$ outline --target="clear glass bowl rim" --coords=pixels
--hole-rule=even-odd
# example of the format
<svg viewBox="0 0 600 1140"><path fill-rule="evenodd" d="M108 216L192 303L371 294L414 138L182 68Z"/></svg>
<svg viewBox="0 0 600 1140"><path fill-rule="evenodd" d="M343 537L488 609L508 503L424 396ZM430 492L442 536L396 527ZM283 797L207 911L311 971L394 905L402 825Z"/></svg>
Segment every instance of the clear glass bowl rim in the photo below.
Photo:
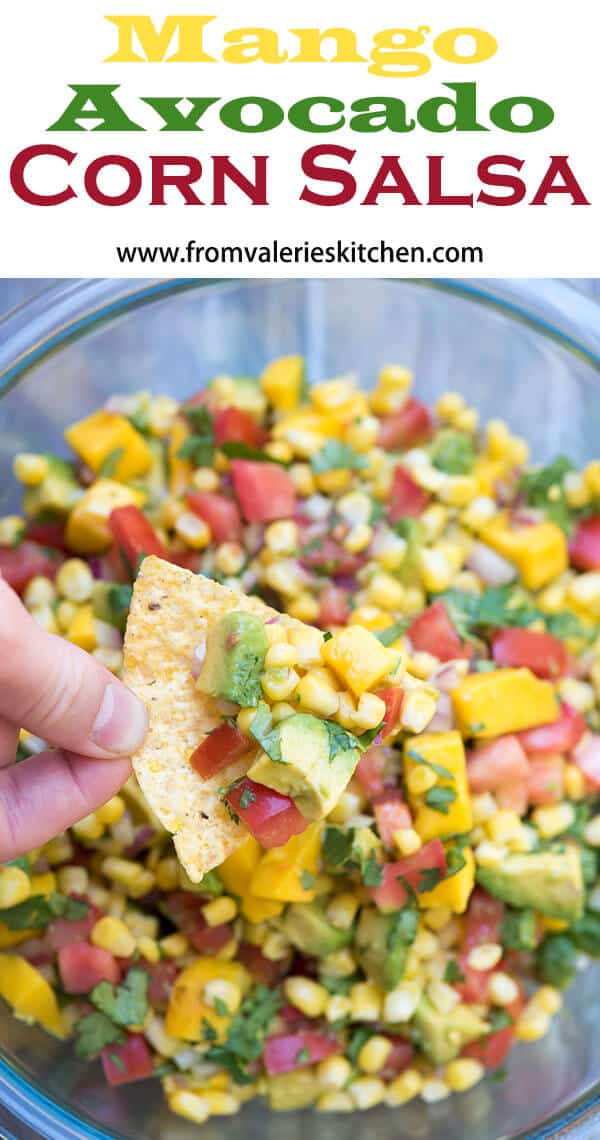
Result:
<svg viewBox="0 0 600 1140"><path fill-rule="evenodd" d="M97 279L64 280L42 288L37 296L12 310L0 322L0 396L19 382L20 377L43 358L81 336L93 326L130 309L188 289L221 290L233 286L255 288L269 279ZM526 323L584 359L600 374L600 306L564 281L556 279L443 279L389 279L390 285L408 283L417 286L442 290L500 310L519 322ZM115 1136L82 1117L73 1115L68 1108L39 1090L18 1069L0 1057L0 1100L18 1120L52 1140L116 1140ZM600 1077L593 1090L551 1118L534 1132L522 1133L522 1140L549 1140L558 1133L573 1138L594 1135L588 1128L600 1120ZM8 1132L6 1140L16 1140Z"/></svg>

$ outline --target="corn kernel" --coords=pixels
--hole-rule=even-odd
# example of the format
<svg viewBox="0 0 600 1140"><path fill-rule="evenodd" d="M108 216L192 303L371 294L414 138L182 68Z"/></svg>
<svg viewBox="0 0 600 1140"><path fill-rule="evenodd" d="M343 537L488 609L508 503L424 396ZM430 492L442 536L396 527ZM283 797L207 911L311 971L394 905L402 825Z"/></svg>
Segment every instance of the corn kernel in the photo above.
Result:
<svg viewBox="0 0 600 1140"><path fill-rule="evenodd" d="M368 453L374 445L377 439L379 426L376 417L370 416L362 416L347 426L345 433L345 442L351 446L354 450L360 453Z"/></svg>
<svg viewBox="0 0 600 1140"><path fill-rule="evenodd" d="M460 1058L449 1063L445 1068L444 1079L449 1088L454 1092L464 1092L471 1088L485 1076L485 1066L477 1060L466 1058Z"/></svg>
<svg viewBox="0 0 600 1140"><path fill-rule="evenodd" d="M421 848L422 842L420 837L414 828L404 828L394 831L393 836L394 845L402 855L407 856L415 853Z"/></svg>
<svg viewBox="0 0 600 1140"><path fill-rule="evenodd" d="M575 819L575 810L571 804L565 803L543 807L537 807L533 812L531 817L542 838L550 839L566 831L573 823Z"/></svg>
<svg viewBox="0 0 600 1140"><path fill-rule="evenodd" d="M498 810L496 801L492 794L488 792L471 798L472 811L474 824L482 824L491 819L495 816Z"/></svg>
<svg viewBox="0 0 600 1140"><path fill-rule="evenodd" d="M363 1045L358 1054L357 1059L358 1066L361 1071L368 1074L374 1074L379 1072L384 1066L389 1056L392 1049L392 1044L388 1038L375 1034Z"/></svg>
<svg viewBox="0 0 600 1140"><path fill-rule="evenodd" d="M101 867L102 873L122 887L132 898L141 898L155 885L155 878L153 874L145 869L137 862L114 856L109 856L102 860Z"/></svg>
<svg viewBox="0 0 600 1140"><path fill-rule="evenodd" d="M237 916L238 910L237 902L230 896L223 895L212 900L202 907L202 913L205 920L210 927L221 925L232 921Z"/></svg>
<svg viewBox="0 0 600 1140"><path fill-rule="evenodd" d="M156 1051L164 1057L169 1058L181 1050L181 1042L167 1034L165 1028L163 1018L155 1015L150 1020L144 1029L145 1036Z"/></svg>
<svg viewBox="0 0 600 1140"><path fill-rule="evenodd" d="M497 943L481 943L470 951L467 960L469 968L479 971L486 971L492 969L497 965L501 958L503 953L501 945Z"/></svg>
<svg viewBox="0 0 600 1140"><path fill-rule="evenodd" d="M412 947L413 951L420 959L427 960L432 958L438 952L438 941L434 934L422 926L418 931Z"/></svg>
<svg viewBox="0 0 600 1140"><path fill-rule="evenodd" d="M160 960L160 949L156 940L143 934L137 941L137 948L141 956L147 961L154 964Z"/></svg>
<svg viewBox="0 0 600 1140"><path fill-rule="evenodd" d="M427 1103L436 1103L447 1098L450 1093L450 1089L446 1082L440 1079L432 1078L424 1079L420 1094L422 1099Z"/></svg>
<svg viewBox="0 0 600 1140"><path fill-rule="evenodd" d="M338 995L331 995L328 1000L325 1010L325 1017L328 1022L337 1022L350 1016L352 1011L352 1006L351 999L345 995L340 994Z"/></svg>
<svg viewBox="0 0 600 1140"><path fill-rule="evenodd" d="M237 575L242 570L246 560L246 555L242 546L236 542L226 542L218 546L215 555L215 567L222 573L228 575Z"/></svg>
<svg viewBox="0 0 600 1140"><path fill-rule="evenodd" d="M89 815L73 824L72 829L77 839L93 842L100 838L104 834L105 826L98 817L96 813L90 813ZM137 864L133 864L135 865L137 870Z"/></svg>
<svg viewBox="0 0 600 1140"><path fill-rule="evenodd" d="M328 991L322 986L308 978L297 976L289 976L284 983L284 991L287 998L293 1005L308 1017L319 1017L324 1013L328 1003L329 997Z"/></svg>
<svg viewBox="0 0 600 1140"><path fill-rule="evenodd" d="M292 520L279 520L267 526L264 535L264 541L268 550L277 555L284 556L295 554L298 548L298 525Z"/></svg>
<svg viewBox="0 0 600 1140"><path fill-rule="evenodd" d="M299 703L310 712L325 718L333 717L337 712L339 704L338 693L321 679L316 670L311 670L297 683L296 694L300 699Z"/></svg>
<svg viewBox="0 0 600 1140"><path fill-rule="evenodd" d="M277 724L288 717L295 714L296 710L292 705L284 701L277 701L271 707L271 715L274 724Z"/></svg>
<svg viewBox="0 0 600 1140"><path fill-rule="evenodd" d="M318 601L307 591L302 591L289 601L288 600L286 608L289 615L299 621L310 623L316 621L319 615L320 609Z"/></svg>
<svg viewBox="0 0 600 1140"><path fill-rule="evenodd" d="M352 478L352 472L346 468L337 469L326 471L316 475L316 484L319 491L329 495L335 495L344 491L348 486Z"/></svg>
<svg viewBox="0 0 600 1140"><path fill-rule="evenodd" d="M352 1081L348 1087L348 1091L356 1108L360 1110L367 1110L382 1102L385 1094L385 1085L383 1081L378 1078L370 1076L365 1076Z"/></svg>
<svg viewBox="0 0 600 1140"><path fill-rule="evenodd" d="M465 407L465 401L462 395L456 392L450 391L444 393L439 397L435 407L436 413L439 418L453 424L455 418Z"/></svg>
<svg viewBox="0 0 600 1140"><path fill-rule="evenodd" d="M354 1103L349 1093L342 1091L331 1090L321 1094L316 1103L316 1110L319 1112L350 1112L354 1111Z"/></svg>
<svg viewBox="0 0 600 1140"><path fill-rule="evenodd" d="M593 817L585 826L583 832L583 836L587 844L594 847L600 847L600 814Z"/></svg>
<svg viewBox="0 0 600 1140"><path fill-rule="evenodd" d="M242 998L242 992L239 985L231 980L215 978L208 981L204 987L203 994L205 1001L212 1007L218 1010L220 1003L226 1006L228 1013L232 1015L236 1013L240 1006Z"/></svg>
<svg viewBox="0 0 600 1140"><path fill-rule="evenodd" d="M266 454L282 463L290 463L293 458L293 452L291 447L283 440L274 440L267 443L264 449Z"/></svg>
<svg viewBox="0 0 600 1140"><path fill-rule="evenodd" d="M168 1105L172 1112L196 1123L202 1124L207 1121L211 1114L210 1105L205 1097L184 1089L179 1089L168 1096Z"/></svg>
<svg viewBox="0 0 600 1140"><path fill-rule="evenodd" d="M426 692L416 689L405 693L402 705L400 717L402 727L412 733L421 733L431 721L435 713L437 705L436 699Z"/></svg>
<svg viewBox="0 0 600 1140"><path fill-rule="evenodd" d="M218 490L220 481L217 472L208 467L199 467L192 473L191 482L194 488L200 492L209 493Z"/></svg>
<svg viewBox="0 0 600 1140"><path fill-rule="evenodd" d="M460 996L455 989L443 981L439 980L430 981L427 991L428 997L436 1009L443 1015L449 1014L454 1007L460 1002Z"/></svg>
<svg viewBox="0 0 600 1140"><path fill-rule="evenodd" d="M117 676L122 670L124 654L122 650L114 649L104 646L99 646L92 651L92 656L97 660L108 670Z"/></svg>
<svg viewBox="0 0 600 1140"><path fill-rule="evenodd" d="M512 978L507 974L501 971L496 971L491 976L488 991L489 1000L495 1005L506 1006L517 1000L519 993L518 987Z"/></svg>
<svg viewBox="0 0 600 1140"><path fill-rule="evenodd" d="M17 545L26 529L26 525L25 520L18 516L12 515L0 517L0 546L5 547L11 547Z"/></svg>
<svg viewBox="0 0 600 1140"><path fill-rule="evenodd" d="M344 930L350 929L356 916L360 903L359 895L349 892L343 892L333 896L327 907L327 918L336 928Z"/></svg>
<svg viewBox="0 0 600 1140"><path fill-rule="evenodd" d="M97 809L96 813L101 822L108 826L118 822L123 817L125 810L125 803L121 796L117 795L108 800L104 805Z"/></svg>
<svg viewBox="0 0 600 1140"><path fill-rule="evenodd" d="M501 810L486 820L485 825L486 831L489 837L493 842L500 843L509 843L511 840L519 837L522 829L522 824L520 818L515 812L506 810Z"/></svg>
<svg viewBox="0 0 600 1140"><path fill-rule="evenodd" d="M579 681L573 678L568 677L561 680L557 685L557 689L561 699L579 712L584 713L591 711L595 704L595 695L593 686L583 681Z"/></svg>
<svg viewBox="0 0 600 1140"><path fill-rule="evenodd" d="M413 1016L421 997L422 991L422 984L415 980L404 980L400 985L385 994L383 1009L383 1016L385 1021L392 1024L407 1021Z"/></svg>
<svg viewBox="0 0 600 1140"><path fill-rule="evenodd" d="M540 987L534 994L531 999L530 1004L535 1006L551 1016L555 1014L561 1009L563 1000L560 992L557 988L547 985Z"/></svg>
<svg viewBox="0 0 600 1140"><path fill-rule="evenodd" d="M322 959L323 969L324 974L339 977L346 977L355 973L357 964L355 958L349 950L343 949L330 954Z"/></svg>
<svg viewBox="0 0 600 1140"><path fill-rule="evenodd" d="M5 909L19 904L29 898L31 891L31 884L30 879L26 872L17 866L0 866L0 908Z"/></svg>
<svg viewBox="0 0 600 1140"><path fill-rule="evenodd" d="M128 958L132 956L136 948L136 941L125 923L118 918L106 915L102 917L95 923L90 936L93 944L119 957Z"/></svg>
<svg viewBox="0 0 600 1140"><path fill-rule="evenodd" d="M336 509L341 518L350 525L355 525L369 522L372 509L372 502L368 495L361 491L353 491L341 497L338 501Z"/></svg>
<svg viewBox="0 0 600 1140"><path fill-rule="evenodd" d="M285 701L295 690L300 679L298 673L292 668L280 667L278 668L269 668L262 674L261 681L262 690L269 701Z"/></svg>
<svg viewBox="0 0 600 1140"><path fill-rule="evenodd" d="M518 1040L532 1042L540 1039L549 1031L551 1020L549 1014L540 1009L533 1008L529 1002L515 1024L514 1031Z"/></svg>
<svg viewBox="0 0 600 1140"><path fill-rule="evenodd" d="M405 539L391 531L385 530L375 535L372 545L372 554L377 563L386 571L396 571L402 564L407 552L407 543Z"/></svg>
<svg viewBox="0 0 600 1140"><path fill-rule="evenodd" d="M341 1056L333 1056L320 1061L315 1070L319 1085L322 1089L327 1090L343 1089L349 1080L352 1074L352 1066L346 1058Z"/></svg>
<svg viewBox="0 0 600 1140"><path fill-rule="evenodd" d="M315 493L316 486L311 467L307 464L303 463L298 463L290 465L289 474L295 489L298 494L304 497L308 497Z"/></svg>
<svg viewBox="0 0 600 1140"><path fill-rule="evenodd" d="M369 545L373 536L373 531L371 526L366 523L360 523L353 526L343 541L344 548L350 553L359 553L365 550Z"/></svg>
<svg viewBox="0 0 600 1140"><path fill-rule="evenodd" d="M74 856L74 848L68 833L65 832L55 837L43 846L43 854L50 866L54 866L59 864L68 862Z"/></svg>
<svg viewBox="0 0 600 1140"><path fill-rule="evenodd" d="M374 605L392 611L402 609L405 593L404 587L397 580L387 573L377 572L372 578L369 584L368 591L369 601Z"/></svg>
<svg viewBox="0 0 600 1140"><path fill-rule="evenodd" d="M56 590L52 581L48 578L42 575L37 575L29 581L23 593L23 599L24 603L29 610L34 607L51 605L54 601L56 597Z"/></svg>
<svg viewBox="0 0 600 1140"><path fill-rule="evenodd" d="M27 486L37 486L45 480L49 473L49 464L47 458L42 455L31 453L21 453L16 455L13 461L13 471L16 479L21 483Z"/></svg>
<svg viewBox="0 0 600 1140"><path fill-rule="evenodd" d="M262 954L271 961L278 961L286 957L290 948L288 940L279 931L271 931L266 936L262 944Z"/></svg>
<svg viewBox="0 0 600 1140"><path fill-rule="evenodd" d="M209 525L202 519L192 512L183 511L179 514L174 523L174 529L177 536L189 547L194 550L203 550L210 544L212 536Z"/></svg>
<svg viewBox="0 0 600 1140"><path fill-rule="evenodd" d="M386 710L386 705L382 698L372 693L361 693L356 711L353 715L353 723L355 728L359 734L366 731L374 729L381 724L385 716Z"/></svg>
<svg viewBox="0 0 600 1140"><path fill-rule="evenodd" d="M421 1090L423 1082L423 1078L417 1069L413 1068L408 1068L387 1086L385 1097L385 1102L388 1107L399 1107L413 1099Z"/></svg>
<svg viewBox="0 0 600 1140"><path fill-rule="evenodd" d="M159 946L161 953L165 956L172 959L176 959L183 956L189 950L189 941L181 932L177 932L160 939Z"/></svg>
<svg viewBox="0 0 600 1140"><path fill-rule="evenodd" d="M294 598L303 592L304 582L305 581L302 569L294 559L283 559L265 566L264 573L264 579L266 584L286 597Z"/></svg>
<svg viewBox="0 0 600 1140"><path fill-rule="evenodd" d="M59 869L57 873L57 881L60 891L65 895L73 894L82 895L86 895L89 884L89 875L87 869L81 866L66 866Z"/></svg>
<svg viewBox="0 0 600 1140"><path fill-rule="evenodd" d="M94 585L94 580L90 568L82 559L73 558L66 560L57 572L55 582L59 593L69 601L77 603L87 602L91 598Z"/></svg>
<svg viewBox="0 0 600 1140"><path fill-rule="evenodd" d="M359 813L364 802L356 791L347 788L329 814L328 819L335 823L345 823ZM341 693L341 698L345 695ZM347 725L344 727L351 727Z"/></svg>
<svg viewBox="0 0 600 1140"><path fill-rule="evenodd" d="M43 629L50 633L57 634L59 629L53 609L50 605L37 605L30 608L30 614L33 620Z"/></svg>
<svg viewBox="0 0 600 1140"><path fill-rule="evenodd" d="M483 840L475 849L474 853L476 861L479 865L486 867L496 867L501 865L506 857L508 850L504 847L486 840Z"/></svg>
<svg viewBox="0 0 600 1140"><path fill-rule="evenodd" d="M382 994L376 985L371 982L363 982L353 985L350 995L352 1008L352 1016L354 1020L367 1021L377 1021L381 1015L382 1003Z"/></svg>

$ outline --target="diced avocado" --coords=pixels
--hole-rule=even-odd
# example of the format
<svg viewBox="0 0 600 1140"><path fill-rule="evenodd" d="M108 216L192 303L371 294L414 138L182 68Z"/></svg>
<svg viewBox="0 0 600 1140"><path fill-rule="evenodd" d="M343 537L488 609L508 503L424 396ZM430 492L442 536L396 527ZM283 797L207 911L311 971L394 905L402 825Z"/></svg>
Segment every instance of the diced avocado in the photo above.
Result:
<svg viewBox="0 0 600 1140"><path fill-rule="evenodd" d="M258 616L240 611L233 611L221 618L208 632L205 658L196 686L203 692L211 696L232 701L244 707L256 706L260 700L261 692L260 680L268 644L263 622Z"/></svg>
<svg viewBox="0 0 600 1140"><path fill-rule="evenodd" d="M573 941L565 934L549 934L543 940L538 948L536 956L536 971L541 981L560 988L566 988L575 977L577 952Z"/></svg>
<svg viewBox="0 0 600 1140"><path fill-rule="evenodd" d="M307 1107L314 1103L322 1090L315 1073L308 1069L300 1069L270 1077L268 1083L268 1095L270 1109L277 1111L287 1111Z"/></svg>
<svg viewBox="0 0 600 1140"><path fill-rule="evenodd" d="M335 928L326 918L323 907L317 902L296 903L289 906L281 922L283 932L292 944L301 952L308 955L321 958L346 947L352 940L352 931Z"/></svg>
<svg viewBox="0 0 600 1140"><path fill-rule="evenodd" d="M48 472L44 480L38 486L26 488L23 499L24 509L27 515L36 518L45 513L52 515L65 515L84 494L84 490L77 481L72 464L65 460L47 453L44 456L48 464Z"/></svg>
<svg viewBox="0 0 600 1140"><path fill-rule="evenodd" d="M477 867L477 880L491 894L516 907L530 907L543 914L573 922L582 915L584 900L584 890L579 851L573 846L568 846L561 852L550 851L528 854L510 854L499 867Z"/></svg>
<svg viewBox="0 0 600 1140"><path fill-rule="evenodd" d="M406 550L397 574L403 583L408 586L415 585L420 585L421 581L419 566L419 556L422 545L422 531L419 523L416 519L407 517L399 520L395 523L393 528L397 534L407 542Z"/></svg>
<svg viewBox="0 0 600 1140"><path fill-rule="evenodd" d="M277 727L281 759L274 760L265 752L261 753L248 772L250 778L292 798L307 820L320 820L334 807L352 775L360 757L357 749L343 746L351 741L337 726L309 714L299 713L285 718Z"/></svg>
<svg viewBox="0 0 600 1140"><path fill-rule="evenodd" d="M109 624L116 626L120 631L124 633L132 595L132 589L131 585L100 581L96 581L94 587L92 602L94 617Z"/></svg>
<svg viewBox="0 0 600 1140"><path fill-rule="evenodd" d="M416 912L409 908L394 914L382 915L374 906L362 909L356 932L355 945L356 955L360 965L371 980L386 990L392 989L402 980L410 947L416 935L417 927L417 919Z"/></svg>
<svg viewBox="0 0 600 1140"><path fill-rule="evenodd" d="M535 913L531 908L519 909L506 907L504 912L501 929L501 943L507 950L524 951L535 949L536 943L536 920Z"/></svg>
<svg viewBox="0 0 600 1140"><path fill-rule="evenodd" d="M435 1065L446 1064L455 1058L465 1045L481 1037L488 1029L486 1022L474 1012L472 1008L465 1004L457 1004L448 1014L441 1014L428 998L423 995L415 1012L414 1021L418 1042L426 1056Z"/></svg>

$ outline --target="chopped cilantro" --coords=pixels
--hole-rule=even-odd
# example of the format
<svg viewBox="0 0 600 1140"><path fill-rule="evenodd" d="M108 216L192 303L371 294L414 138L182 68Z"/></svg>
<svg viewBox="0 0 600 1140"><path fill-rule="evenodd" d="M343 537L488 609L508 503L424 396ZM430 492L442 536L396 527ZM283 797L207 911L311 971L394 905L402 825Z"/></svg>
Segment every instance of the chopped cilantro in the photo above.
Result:
<svg viewBox="0 0 600 1140"><path fill-rule="evenodd" d="M313 888L315 883L315 876L310 872L306 869L304 869L301 874L300 879L301 886L306 890L309 890Z"/></svg>
<svg viewBox="0 0 600 1140"><path fill-rule="evenodd" d="M378 735L384 730L386 722L383 719L377 726L364 732L358 737L356 739L357 744L361 752L367 751Z"/></svg>
<svg viewBox="0 0 600 1140"><path fill-rule="evenodd" d="M336 827L326 827L322 846L323 854L327 862L333 866L341 866L351 858L352 852L352 835Z"/></svg>
<svg viewBox="0 0 600 1140"><path fill-rule="evenodd" d="M497 1083L501 1082L505 1080L507 1076L507 1070L505 1066L500 1067L495 1069L492 1073L488 1075L487 1080Z"/></svg>
<svg viewBox="0 0 600 1140"><path fill-rule="evenodd" d="M466 864L466 859L463 853L461 846L457 845L447 850L446 855L447 870L444 878L447 879L452 877L464 868Z"/></svg>
<svg viewBox="0 0 600 1140"><path fill-rule="evenodd" d="M289 462L278 459L259 449L257 449L239 441L226 441L218 447L228 458L241 458L259 462L272 463L282 466L289 466Z"/></svg>
<svg viewBox="0 0 600 1140"><path fill-rule="evenodd" d="M261 701L258 706L257 711L250 725L250 733L272 760L277 762L282 760L281 754L280 737L278 728L273 728L271 713L267 704Z"/></svg>
<svg viewBox="0 0 600 1140"><path fill-rule="evenodd" d="M108 1055L109 1060L111 1061L114 1066L122 1072L126 1072L126 1066L122 1058L119 1054L114 1051L110 1051Z"/></svg>
<svg viewBox="0 0 600 1140"><path fill-rule="evenodd" d="M88 903L58 894L52 893L48 895L34 895L16 905L2 910L2 920L11 931L45 928L56 918L60 917L68 921L77 921L88 914Z"/></svg>
<svg viewBox="0 0 600 1140"><path fill-rule="evenodd" d="M407 893L412 905L416 907L418 903L417 893L406 877L400 874L395 877L403 886ZM420 888L424 890L426 888Z"/></svg>
<svg viewBox="0 0 600 1140"><path fill-rule="evenodd" d="M306 1047L302 1047L298 1052L295 1058L295 1063L299 1065L310 1062L310 1050Z"/></svg>
<svg viewBox="0 0 600 1140"><path fill-rule="evenodd" d="M111 583L108 587L106 593L106 603L113 623L123 632L124 632L127 617L131 603L133 590L131 585L127 584L123 584Z"/></svg>
<svg viewBox="0 0 600 1140"><path fill-rule="evenodd" d="M110 479L114 477L120 462L125 452L124 447L117 447L108 454L102 462L98 470L98 476L101 478Z"/></svg>
<svg viewBox="0 0 600 1140"><path fill-rule="evenodd" d="M214 1007L215 1011L219 1016L224 1018L229 1016L230 1012L229 1008L224 1000L217 996L214 1000Z"/></svg>
<svg viewBox="0 0 600 1140"><path fill-rule="evenodd" d="M256 800L256 796L250 787L245 787L240 795L239 806L241 809L245 809L251 805Z"/></svg>
<svg viewBox="0 0 600 1140"><path fill-rule="evenodd" d="M565 456L558 456L548 466L525 473L522 477L518 489L525 497L527 503L534 507L543 509L548 517L569 535L572 528L573 516L566 499L564 484L565 475L574 469L573 464Z"/></svg>
<svg viewBox="0 0 600 1140"><path fill-rule="evenodd" d="M78 1056L85 1059L97 1056L105 1047L111 1044L122 1044L125 1040L125 1034L106 1015L100 1012L94 1012L80 1019L75 1023L74 1030L76 1036L75 1051Z"/></svg>
<svg viewBox="0 0 600 1140"><path fill-rule="evenodd" d="M473 443L470 437L463 433L451 431L442 431L434 448L432 460L435 467L439 470L451 475L465 475L471 472L475 458Z"/></svg>
<svg viewBox="0 0 600 1140"><path fill-rule="evenodd" d="M375 1029L365 1025L361 1025L352 1030L346 1052L348 1058L352 1064L356 1064L360 1052L364 1044L376 1033Z"/></svg>
<svg viewBox="0 0 600 1140"><path fill-rule="evenodd" d="M225 1041L217 1044L214 1035L206 1038L212 1042L205 1055L206 1060L228 1071L236 1084L250 1083L256 1078L248 1072L248 1065L259 1058L263 1050L264 1040L270 1025L281 1005L281 996L260 983L254 987L231 1020Z"/></svg>
<svg viewBox="0 0 600 1140"><path fill-rule="evenodd" d="M383 866L377 860L374 851L371 851L362 866L362 874L364 885L376 888L382 884L384 876Z"/></svg>
<svg viewBox="0 0 600 1140"><path fill-rule="evenodd" d="M451 959L447 962L443 980L449 984L454 984L464 982L465 978L460 969L458 963L455 959Z"/></svg>
<svg viewBox="0 0 600 1140"><path fill-rule="evenodd" d="M411 945L416 936L418 927L418 912L413 906L406 906L392 917L387 939L386 949L390 954L399 945Z"/></svg>
<svg viewBox="0 0 600 1140"><path fill-rule="evenodd" d="M456 589L449 589L437 597L444 602L450 620L459 634L463 639L468 638L480 627L526 627L542 616L530 603L524 593L510 584L501 587L488 589L480 596Z"/></svg>
<svg viewBox="0 0 600 1140"><path fill-rule="evenodd" d="M453 788L442 786L434 786L425 794L425 803L430 808L445 815L449 814L449 807L457 799L457 791Z"/></svg>
<svg viewBox="0 0 600 1140"><path fill-rule="evenodd" d="M97 1010L110 1018L112 1022L121 1027L139 1026L143 1023L148 1010L148 998L149 975L145 970L133 967L129 971L123 983L116 988L106 981L99 982L91 992L90 998Z"/></svg>
<svg viewBox="0 0 600 1140"><path fill-rule="evenodd" d="M408 620L402 620L394 623L383 630L376 633L375 635L380 642L386 647L390 646L401 637L406 631L410 623Z"/></svg>
<svg viewBox="0 0 600 1140"><path fill-rule="evenodd" d="M341 977L322 975L319 976L319 982L331 995L348 995L351 991L359 976L358 974L354 974L348 977Z"/></svg>
<svg viewBox="0 0 600 1140"><path fill-rule="evenodd" d="M184 441L177 454L180 459L190 459L196 467L213 466L215 448L213 420L211 414L205 406L200 405L192 408L188 407L184 408L185 414L192 424L193 433Z"/></svg>
<svg viewBox="0 0 600 1140"><path fill-rule="evenodd" d="M323 635L323 642L325 643L332 639L333 635L330 631L326 631Z"/></svg>
<svg viewBox="0 0 600 1140"><path fill-rule="evenodd" d="M485 722L481 721L482 722L477 722L470 725L469 728L470 734L473 735L485 730L486 726Z"/></svg>
<svg viewBox="0 0 600 1140"><path fill-rule="evenodd" d="M587 640L592 640L598 635L598 629L595 625L591 630L585 629L575 614L568 611L554 614L545 614L541 615L544 619L547 631L554 636L562 640L570 638L583 638Z"/></svg>
<svg viewBox="0 0 600 1140"><path fill-rule="evenodd" d="M336 440L330 439L321 449L312 456L310 461L313 471L318 474L341 469L358 470L367 466L367 459L355 451L350 445L342 443Z"/></svg>
<svg viewBox="0 0 600 1140"><path fill-rule="evenodd" d="M480 658L474 661L474 665L475 671L480 673L496 671L496 663L490 659Z"/></svg>
<svg viewBox="0 0 600 1140"><path fill-rule="evenodd" d="M12 866L17 867L25 872L29 876L31 876L32 871L29 857L27 855L17 856L16 858L5 863L4 866Z"/></svg>
<svg viewBox="0 0 600 1140"><path fill-rule="evenodd" d="M352 734L343 729L336 723L325 719L324 723L328 733L329 739L329 760L331 764L339 754L354 750L359 747L357 738Z"/></svg>
<svg viewBox="0 0 600 1140"><path fill-rule="evenodd" d="M506 1028L513 1024L512 1018L506 1009L499 1008L495 1008L491 1010L486 1019L489 1025L489 1034L494 1033Z"/></svg>
<svg viewBox="0 0 600 1140"><path fill-rule="evenodd" d="M417 891L423 893L433 890L443 878L442 872L439 867L421 869Z"/></svg>
<svg viewBox="0 0 600 1140"><path fill-rule="evenodd" d="M223 884L218 874L214 869L205 873L202 877L199 886L201 886L202 894L207 894L216 897L222 894L224 890Z"/></svg>
<svg viewBox="0 0 600 1140"><path fill-rule="evenodd" d="M407 752L408 757L418 764L424 765L431 769L435 774L443 778L449 779L453 779L451 771L443 766L428 760L417 751L413 749L408 749Z"/></svg>

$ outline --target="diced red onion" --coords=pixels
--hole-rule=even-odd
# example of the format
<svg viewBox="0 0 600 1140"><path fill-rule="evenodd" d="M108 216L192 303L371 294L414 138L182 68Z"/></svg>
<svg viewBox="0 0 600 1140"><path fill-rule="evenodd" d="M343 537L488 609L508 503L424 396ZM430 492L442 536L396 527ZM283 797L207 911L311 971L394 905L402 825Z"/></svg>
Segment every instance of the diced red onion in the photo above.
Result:
<svg viewBox="0 0 600 1140"><path fill-rule="evenodd" d="M514 566L490 547L482 542L475 541L472 545L466 564L469 570L478 575L486 585L497 587L507 584L516 578L516 570Z"/></svg>
<svg viewBox="0 0 600 1140"><path fill-rule="evenodd" d="M431 675L428 679L430 683L444 694L450 693L460 683L463 678L463 674L454 662L440 665Z"/></svg>
<svg viewBox="0 0 600 1140"><path fill-rule="evenodd" d="M200 674L206 654L206 643L204 640L195 647L192 658L191 671L193 678L197 679Z"/></svg>
<svg viewBox="0 0 600 1140"><path fill-rule="evenodd" d="M95 579L102 580L110 580L115 576L111 572L104 557L100 556L93 556L88 559L88 563Z"/></svg>
<svg viewBox="0 0 600 1140"><path fill-rule="evenodd" d="M136 832L132 843L128 845L124 852L125 857L130 859L135 857L143 850L150 845L156 834L156 829L151 826L147 825L139 828Z"/></svg>
<svg viewBox="0 0 600 1140"><path fill-rule="evenodd" d="M436 711L426 730L428 732L443 732L450 731L455 728L455 720L450 696L445 692L440 692Z"/></svg>
<svg viewBox="0 0 600 1140"><path fill-rule="evenodd" d="M516 527L530 526L537 525L544 520L544 511L533 508L521 507L511 513L510 520L510 525Z"/></svg>
<svg viewBox="0 0 600 1140"><path fill-rule="evenodd" d="M233 702L222 699L216 700L216 707L223 717L234 716L239 712L239 705Z"/></svg>
<svg viewBox="0 0 600 1140"><path fill-rule="evenodd" d="M330 514L331 508L331 500L319 494L315 494L304 500L303 508L307 516L312 520L323 520Z"/></svg>

